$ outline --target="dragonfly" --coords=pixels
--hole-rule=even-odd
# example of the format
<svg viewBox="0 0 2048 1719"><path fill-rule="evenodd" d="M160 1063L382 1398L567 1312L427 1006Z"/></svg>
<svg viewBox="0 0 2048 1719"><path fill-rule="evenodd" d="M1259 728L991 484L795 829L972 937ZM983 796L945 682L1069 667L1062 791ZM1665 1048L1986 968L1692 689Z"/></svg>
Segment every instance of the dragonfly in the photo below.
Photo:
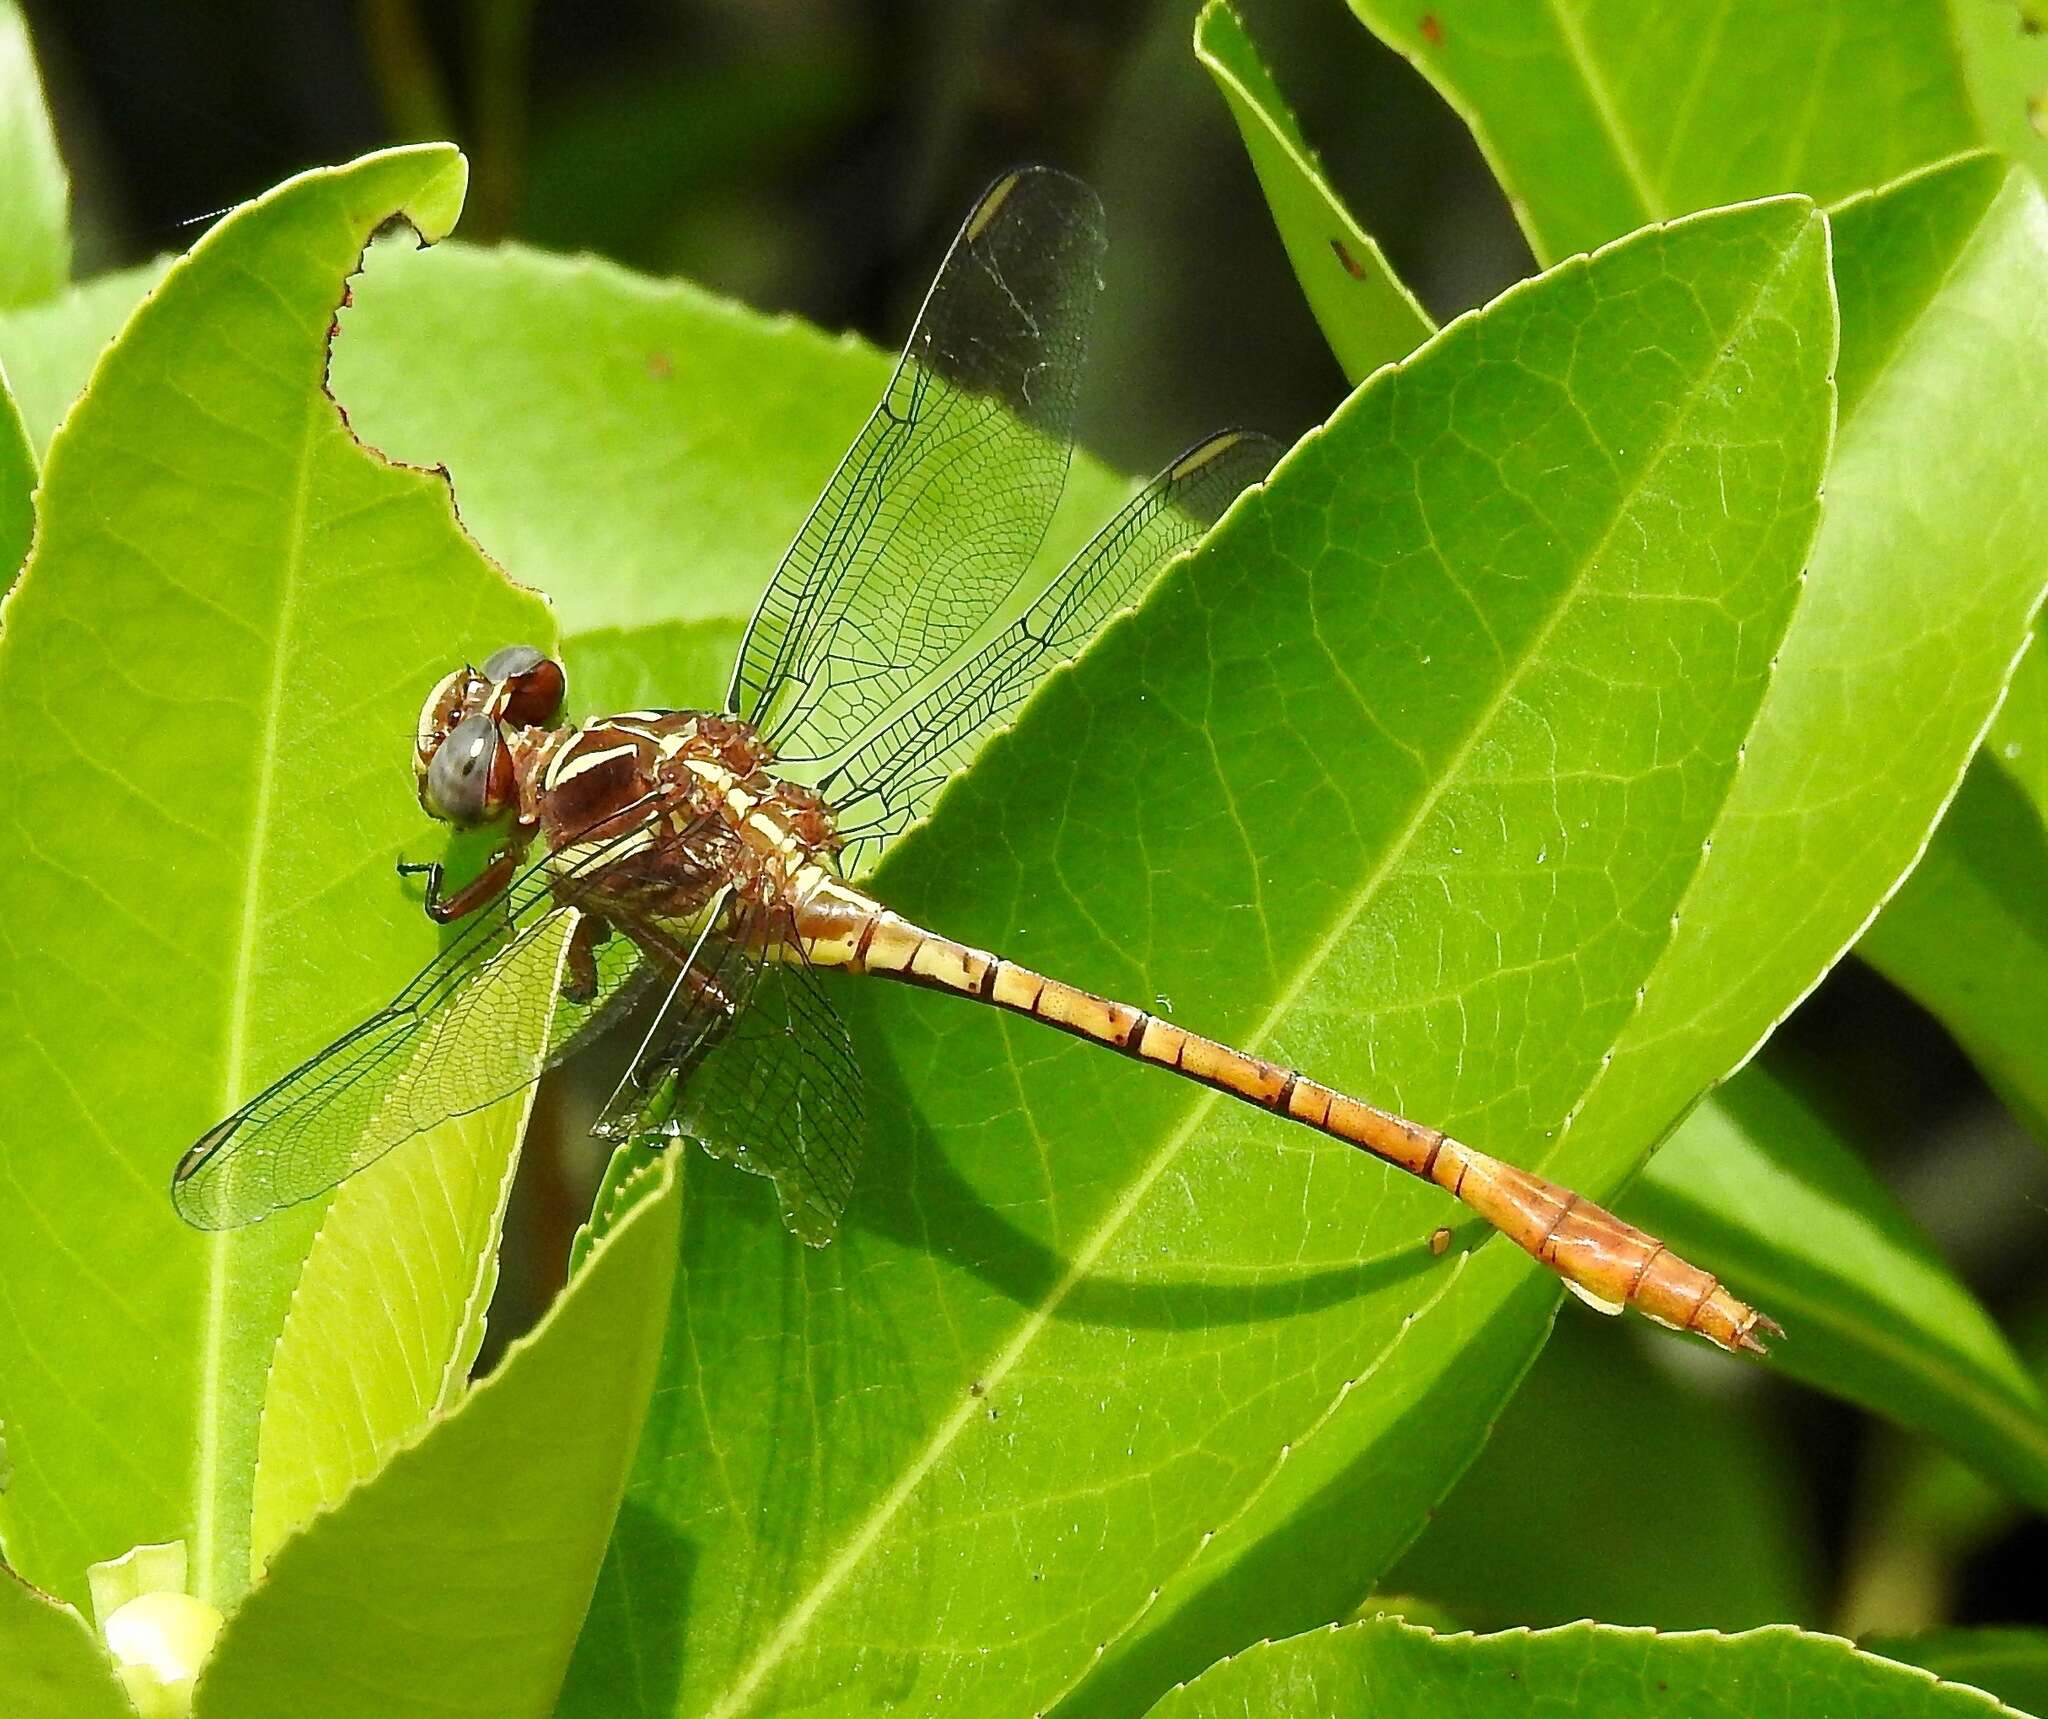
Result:
<svg viewBox="0 0 2048 1719"><path fill-rule="evenodd" d="M439 864L418 865L428 915L455 929L437 956L385 1007L209 1128L175 1166L172 1196L183 1218L206 1230L241 1225L320 1195L408 1139L519 1091L658 993L650 1023L596 1129L615 1143L685 1139L771 1180L787 1227L812 1245L832 1238L853 1186L864 1131L859 1071L846 1027L821 976L834 971L923 987L1037 1021L1305 1127L1437 1185L1609 1313L1628 1307L1727 1349L1760 1352L1777 1325L1659 1242L1567 1188L1281 1064L914 923L855 883L861 859L922 816L943 786L1047 677L1272 469L1277 445L1247 431L1211 436L1168 465L1035 594L1027 580L1066 480L1085 337L1104 247L1103 211L1083 182L1050 168L1004 176L976 204L948 251L888 386L771 577L740 648L725 710L636 710L569 724L564 668L537 648L513 646L447 674L427 696L414 739L416 794L431 818L487 834L491 853L471 880L451 889Z"/></svg>

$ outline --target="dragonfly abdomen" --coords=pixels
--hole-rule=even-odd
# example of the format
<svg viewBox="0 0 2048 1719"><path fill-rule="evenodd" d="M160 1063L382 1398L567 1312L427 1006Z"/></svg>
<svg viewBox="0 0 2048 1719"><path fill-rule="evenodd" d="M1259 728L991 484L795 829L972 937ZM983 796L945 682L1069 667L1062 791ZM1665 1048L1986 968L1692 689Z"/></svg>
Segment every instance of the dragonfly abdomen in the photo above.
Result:
<svg viewBox="0 0 2048 1719"><path fill-rule="evenodd" d="M918 926L821 871L796 910L799 937L810 960L960 994L1034 1019L1160 1067L1339 1140L1445 1190L1564 1279L1581 1298L1608 1313L1629 1305L1671 1327L1696 1333L1725 1349L1763 1351L1757 1331L1777 1333L1777 1326L1653 1238L1564 1187L1308 1077L1299 1071L1187 1030L1140 1008L1080 989Z"/></svg>

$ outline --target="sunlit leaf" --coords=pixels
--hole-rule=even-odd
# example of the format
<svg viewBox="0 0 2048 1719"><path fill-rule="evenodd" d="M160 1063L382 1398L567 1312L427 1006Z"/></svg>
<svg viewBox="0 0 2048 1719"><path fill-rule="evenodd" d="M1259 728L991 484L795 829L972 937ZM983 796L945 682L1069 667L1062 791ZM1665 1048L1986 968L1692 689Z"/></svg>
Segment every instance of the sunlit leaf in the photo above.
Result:
<svg viewBox="0 0 2048 1719"><path fill-rule="evenodd" d="M1710 11L1599 0L1526 7L1513 0L1434 0L1425 9L1385 0L1351 0L1361 19L1416 63L1474 129L1540 257L1559 257L1653 220L1737 198L1790 190L1835 200L1956 152L1991 144L2040 175L2048 172L2048 33L2013 0L1901 0L1877 9L1842 0L1786 8L1765 0L1737 0ZM1928 498L1927 481L1969 481L1972 461L1932 421L1943 399L1964 400L1947 361L1970 341L1973 315L1939 274L1945 255L1996 269L1994 228L2016 237L2040 216L2013 203L1978 236L1911 227L1933 204L1881 213L1861 204L1844 218L1844 416L1871 365L1888 373L1889 419L1900 433L1866 494L1851 498L1861 553L1899 547L1938 517L1954 521L1975 568L1994 562L1976 527L2001 517L2003 492L1992 482L1973 506ZM2036 939L2035 908L2048 894L2048 871L2021 853L1989 851L1989 818L2011 834L1997 782L1985 782L1958 804L1955 833L1936 834L1924 870L1872 937L1872 959L1948 1024L1997 1088L2041 1131L2048 1078L2032 1023L2044 1005L2039 961L2018 953ZM1874 581L1860 615L1893 639L1938 647L1910 618L1973 602L1981 584L1943 561L1921 563L1953 596L1920 582ZM1976 661L1961 665L1962 697L1943 686L1940 659L1925 652L1914 672L1895 681L1980 724L1989 714ZM2041 519L2030 514L2021 530L1997 533L2004 574L2039 591ZM2039 288L2018 288L2018 298L1977 300L2005 340L2022 333ZM2036 757L2048 758L2048 692L2017 699L2013 722L2030 724ZM1901 338L1871 338L1857 296L1905 319ZM1892 734L1919 734L1924 707L1865 713ZM2041 432L1992 417L1990 434L2009 447L2038 446ZM2029 363L2042 351L2038 324L2007 349ZM2039 380L2010 394L2033 423ZM1856 482L1859 435L1845 423L1844 457ZM1998 648L2015 653L2021 634L1998 633ZM1843 502L1841 483L1830 475L1831 515Z"/></svg>
<svg viewBox="0 0 2048 1719"><path fill-rule="evenodd" d="M37 476L36 458L22 418L12 394L4 367L0 367L0 593L10 586L28 551L34 527L33 495Z"/></svg>
<svg viewBox="0 0 2048 1719"><path fill-rule="evenodd" d="M1547 261L1601 244L1644 223L1750 197L1795 190L1830 202L1883 183L1932 161L1986 144L2048 171L2048 142L2029 117L2048 81L2048 36L2027 28L2012 0L1895 0L1876 8L1854 0L1820 0L1790 8L1773 0L1730 0L1714 8L1642 5L1636 0L1349 0L1353 11L1380 37L1411 59L1472 128L1539 257Z"/></svg>
<svg viewBox="0 0 2048 1719"><path fill-rule="evenodd" d="M112 273L66 288L47 300L16 307L0 307L0 361L4 361L29 437L39 454L46 449L59 421L83 387L93 365L137 305L170 266L172 259L164 258L138 267Z"/></svg>
<svg viewBox="0 0 2048 1719"><path fill-rule="evenodd" d="M2037 617L2032 644L2012 678L2008 696L1986 739L1992 759L2014 779L2044 819L2048 819L2048 647L2048 627Z"/></svg>
<svg viewBox="0 0 2048 1719"><path fill-rule="evenodd" d="M37 1591L0 1565L0 1711L36 1719L134 1719L134 1710L120 1684L113 1663L89 1624L76 1610Z"/></svg>
<svg viewBox="0 0 2048 1719"><path fill-rule="evenodd" d="M197 1719L245 1719L291 1713L375 1714L380 1719L516 1719L549 1715L612 1524L654 1377L676 1254L681 1189L671 1171L662 1171L663 1188L634 1208L592 1251L589 1261L536 1330L512 1348L499 1368L368 1481L283 1547L228 1626L200 1682Z"/></svg>
<svg viewBox="0 0 2048 1719"><path fill-rule="evenodd" d="M591 709L722 704L731 648L796 525L886 381L889 363L875 350L832 340L795 321L765 319L681 283L652 283L594 259L553 259L530 251L447 248L425 255L379 246L344 317L332 382L360 435L395 457L449 467L468 527L518 579L548 593L568 644L572 703ZM599 649L584 661L578 635L599 634Z"/></svg>
<svg viewBox="0 0 2048 1719"><path fill-rule="evenodd" d="M545 611L507 586L462 534L440 478L390 466L354 441L322 388L328 325L369 233L399 211L431 237L455 219L464 179L460 156L438 148L397 151L296 179L216 226L131 321L48 450L36 549L0 620L0 713L16 768L0 821L0 869L7 875L0 1103L36 1124L0 1139L10 1196L0 1207L8 1295L0 1314L0 1408L17 1477L0 1501L0 1535L22 1573L65 1598L82 1595L85 1565L144 1541L189 1540L200 1597L227 1603L246 1583L259 1394L315 1213L291 1214L250 1230L203 1237L180 1224L168 1203L169 1169L202 1128L385 998L432 950L435 936L391 866L422 839L406 761L420 696L450 661L523 633L546 637Z"/></svg>
<svg viewBox="0 0 2048 1719"><path fill-rule="evenodd" d="M70 271L69 188L24 20L16 0L0 0L0 235L0 306L11 306L43 300L64 286Z"/></svg>
<svg viewBox="0 0 2048 1719"><path fill-rule="evenodd" d="M438 245L427 255L401 240L372 247L335 344L331 386L359 436L392 457L449 469L467 526L517 580L547 593L565 640L575 710L721 705L741 634L776 562L885 383L892 360L868 345L746 309L682 282L656 282L591 258L559 259L526 248ZM47 305L0 315L0 360L10 366L32 440L44 444L106 343L161 270L152 264L79 287ZM1128 480L1080 456L1045 561L1056 562L1127 493Z"/></svg>
<svg viewBox="0 0 2048 1719"><path fill-rule="evenodd" d="M1307 1719L1370 1714L1375 1719L1422 1719L1450 1713L1485 1719L1557 1708L1583 1719L1799 1719L1821 1714L1854 1714L1859 1719L1982 1719L2010 1711L1978 1691L1938 1683L1926 1673L1858 1651L1846 1640L1772 1627L1741 1635L1666 1635L1585 1623L1534 1633L1519 1630L1492 1636L1442 1636L1387 1618L1258 1645L1216 1667L1153 1707L1153 1719Z"/></svg>
<svg viewBox="0 0 2048 1719"><path fill-rule="evenodd" d="M2048 434L2048 226L2039 192L1987 158L1936 169L1844 210L1833 223L1835 281L1843 318L1841 417L1823 520L1802 594L1695 871L1675 912L1678 922L1569 1123L1571 1182L1597 1194L1615 1185L1697 1098L1700 1069L1732 1070L1836 960L1919 852L1997 698L2044 577L2036 547L2048 539L2048 476L2033 452ZM1470 1448L1443 1438L1479 1418L1469 1398L1408 1422L1395 1414L1372 1449L1383 1470L1359 1462L1360 1509L1417 1527ZM1356 1516L1305 1555L1272 1555L1248 1584L1262 1600L1366 1558ZM1219 1643L1244 1620L1222 1584L1207 1623ZM1413 1488L1415 1514L1406 1516L1386 1472ZM1320 1621L1306 1604L1268 1634ZM1165 1639L1160 1606L1139 1627Z"/></svg>
<svg viewBox="0 0 2048 1719"><path fill-rule="evenodd" d="M256 1575L284 1538L379 1470L393 1450L460 1395L484 1337L485 1314L498 1279L498 1235L533 1091L530 1087L489 1110L445 1125L431 1143L412 1143L345 1184L328 1210L298 1278L265 1386L252 1499L251 1570Z"/></svg>
<svg viewBox="0 0 2048 1719"><path fill-rule="evenodd" d="M389 246L374 252L338 341L333 384L359 434L394 456L449 467L467 524L517 578L549 593L564 636L576 709L721 706L739 638L781 553L885 384L892 361L872 348L784 318L766 318L680 282L652 282L592 259L555 259L514 247L486 251L454 246L424 257ZM1073 478L1077 504L1053 552L1109 511L1125 482L1082 459Z"/></svg>
<svg viewBox="0 0 2048 1719"><path fill-rule="evenodd" d="M1777 672L1712 835L1712 851L1680 908L1673 946L1578 1121L1654 1140L1674 1125L1689 1099L1649 1077L1683 1045L1730 1069L1752 1051L1770 1024L1836 961L1919 854L1997 700L2048 573L2048 476L2030 450L2048 429L2048 210L2026 177L1979 156L1926 172L1834 215L1834 275L1842 309L1841 413L1824 514L1802 600L1778 654Z"/></svg>

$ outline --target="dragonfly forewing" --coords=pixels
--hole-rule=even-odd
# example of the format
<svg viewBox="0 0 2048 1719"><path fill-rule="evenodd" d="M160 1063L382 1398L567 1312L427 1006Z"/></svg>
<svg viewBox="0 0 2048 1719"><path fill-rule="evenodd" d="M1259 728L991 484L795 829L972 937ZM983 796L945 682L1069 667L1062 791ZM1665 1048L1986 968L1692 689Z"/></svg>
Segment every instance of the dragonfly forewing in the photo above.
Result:
<svg viewBox="0 0 2048 1719"><path fill-rule="evenodd" d="M767 736L787 764L831 758L970 644L1032 564L1064 486L1088 320L1099 285L1105 233L1099 201L1082 182L1047 168L1007 174L979 202L950 249L882 401L843 460L767 588L741 648L729 705Z"/></svg>

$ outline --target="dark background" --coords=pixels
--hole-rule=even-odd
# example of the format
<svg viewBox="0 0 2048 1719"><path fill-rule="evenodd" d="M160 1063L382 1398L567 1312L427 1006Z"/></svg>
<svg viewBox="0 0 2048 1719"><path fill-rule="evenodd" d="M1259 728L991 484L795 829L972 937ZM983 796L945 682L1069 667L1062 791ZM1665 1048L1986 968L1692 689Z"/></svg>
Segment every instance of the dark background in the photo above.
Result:
<svg viewBox="0 0 2048 1719"><path fill-rule="evenodd" d="M210 215L301 169L398 141L449 136L469 152L475 177L462 235L592 251L895 345L951 232L981 186L1008 165L1042 159L1084 173L1105 195L1113 239L1082 439L1115 464L1150 469L1214 426L1244 421L1290 437L1324 418L1346 391L1291 278L1225 106L1190 51L1193 0L633 0L603 5L507 0L436 6L401 0L28 1L27 8L75 182L81 275L186 245ZM2044 1231L2041 1163L1932 1021L1851 961L1781 1031L1771 1055L1809 1078L1993 1308L2028 1306ZM1506 204L1460 121L1334 0L1242 0L1247 24L1345 197L1439 319L1481 303L1533 267ZM1886 1539L1890 1476L1912 1458L1900 1442L1848 1408L1756 1378L1743 1379L1791 1463L1829 1602L1808 1625L1903 1621L2043 1621L2037 1577L2048 1535L1978 1501L1961 1557ZM517 1217L528 1240L508 1266L510 1324L544 1301L552 1267L545 1199L528 1194ZM1567 1407L1516 1433L1565 1445L1575 1436ZM1605 1328L1564 1345L1597 1367L1601 1345L1638 1340ZM1643 1616L1624 1621L1703 1624L1719 1618ZM1465 1622L1550 1621L1465 1614Z"/></svg>
<svg viewBox="0 0 2048 1719"><path fill-rule="evenodd" d="M625 0L599 6L505 0L442 7L399 0L197 0L169 8L139 0L31 0L28 9L79 190L82 272L190 242L180 224L256 194L290 173L396 141L450 136L469 152L475 177L461 233L599 253L896 345L945 241L982 185L1020 160L1045 160L1086 174L1109 203L1113 251L1093 364L1097 396L1123 403L1094 417L1088 440L1107 457L1150 468L1219 423L1245 420L1290 433L1321 419L1342 395L1342 380L1299 298L1222 101L1189 51L1194 6L1133 0ZM1444 316L1478 304L1531 268L1528 253L1470 138L1416 75L1341 10L1321 1L1248 8L1258 39L1360 214L1431 309Z"/></svg>

